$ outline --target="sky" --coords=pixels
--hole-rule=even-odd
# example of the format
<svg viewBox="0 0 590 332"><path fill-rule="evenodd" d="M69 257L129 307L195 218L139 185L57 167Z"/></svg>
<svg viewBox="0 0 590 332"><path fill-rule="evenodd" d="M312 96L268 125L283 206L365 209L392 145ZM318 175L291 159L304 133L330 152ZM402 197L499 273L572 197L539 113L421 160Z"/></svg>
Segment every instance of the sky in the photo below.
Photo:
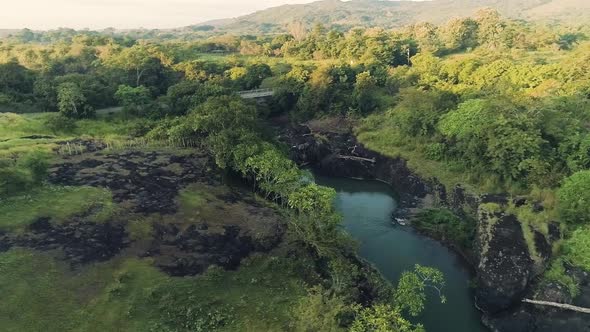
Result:
<svg viewBox="0 0 590 332"><path fill-rule="evenodd" d="M186 26L213 19L235 17L263 9L284 4L309 3L315 0L0 0L0 29L18 29L22 28L39 29L52 29L60 27L100 29L109 27L122 28L168 28Z"/></svg>

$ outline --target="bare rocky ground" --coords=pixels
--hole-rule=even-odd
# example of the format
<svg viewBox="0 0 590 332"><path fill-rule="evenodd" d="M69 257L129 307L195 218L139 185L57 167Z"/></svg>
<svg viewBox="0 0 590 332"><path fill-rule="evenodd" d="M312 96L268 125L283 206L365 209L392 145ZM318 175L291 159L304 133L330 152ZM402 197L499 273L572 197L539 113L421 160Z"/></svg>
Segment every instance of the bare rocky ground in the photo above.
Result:
<svg viewBox="0 0 590 332"><path fill-rule="evenodd" d="M119 255L132 255L152 258L155 264L170 275L179 276L200 274L212 264L233 270L239 266L241 259L254 252L269 251L280 243L286 228L277 211L265 202L257 200L251 192L239 187L231 188L223 184L221 174L207 154L195 149L184 149L107 151L102 144L85 142L87 152L78 155L68 156L57 162L51 170L49 180L53 185L102 187L109 189L117 206L115 213L105 222L92 222L89 217L91 210L64 223L53 223L50 218L41 217L29 226L24 232L0 234L0 250L5 251L12 247L23 247L41 250L54 250L74 267L84 264L108 260Z"/></svg>

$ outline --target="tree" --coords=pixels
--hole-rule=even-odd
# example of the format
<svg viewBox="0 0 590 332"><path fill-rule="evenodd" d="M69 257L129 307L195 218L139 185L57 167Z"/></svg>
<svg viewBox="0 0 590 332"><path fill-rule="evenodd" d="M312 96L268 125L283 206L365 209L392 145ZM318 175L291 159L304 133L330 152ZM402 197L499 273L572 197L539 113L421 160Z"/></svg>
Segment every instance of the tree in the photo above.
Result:
<svg viewBox="0 0 590 332"><path fill-rule="evenodd" d="M549 170L538 169L541 158L542 148L546 142L541 135L539 117L536 111L527 109L506 100L491 100L473 99L460 104L457 109L446 114L439 123L439 130L446 138L455 142L453 150L457 153L461 162L467 165L498 174L505 179L522 180L532 171L536 172L536 177Z"/></svg>
<svg viewBox="0 0 590 332"><path fill-rule="evenodd" d="M319 286L315 286L310 289L307 296L302 297L295 307L294 312L293 327L295 332L322 331L339 331L338 316L346 309L346 305L343 298L335 296L328 291Z"/></svg>
<svg viewBox="0 0 590 332"><path fill-rule="evenodd" d="M136 115L141 115L144 110L148 107L152 101L152 98L150 90L144 86L133 87L125 85L120 85L116 93L115 92L115 97L124 108L129 112Z"/></svg>
<svg viewBox="0 0 590 332"><path fill-rule="evenodd" d="M506 26L502 20L500 14L494 9L487 8L478 11L476 14L476 21L479 25L478 34L478 44L482 45L486 45L490 48L494 49L500 47L502 43L502 34Z"/></svg>
<svg viewBox="0 0 590 332"><path fill-rule="evenodd" d="M590 170L583 171L580 171L567 178L562 186L558 191L558 209L563 219L564 220L571 223L585 223L590 222Z"/></svg>
<svg viewBox="0 0 590 332"><path fill-rule="evenodd" d="M445 48L454 51L467 50L476 47L478 42L478 23L474 20L470 18L466 18L460 19L456 18L451 20L441 29L442 38Z"/></svg>
<svg viewBox="0 0 590 332"><path fill-rule="evenodd" d="M434 25L430 23L420 23L414 25L409 29L411 29L411 33L416 41L417 41L420 48L421 52L436 53L440 50L441 46L441 42L439 38L438 32L438 28Z"/></svg>
<svg viewBox="0 0 590 332"><path fill-rule="evenodd" d="M245 164L245 168L250 172L254 173L254 177L260 189L267 193L267 199L272 196L274 201L283 200L285 201L293 188L297 187L301 178L301 173L293 161L288 158L280 151L270 144L262 144L262 151L246 159Z"/></svg>
<svg viewBox="0 0 590 332"><path fill-rule="evenodd" d="M365 72L359 73L356 77L356 81L354 85L354 90L353 94L356 102L356 109L362 114L366 114L372 111L377 107L377 103L375 93L377 86L376 80L372 77L370 72L366 71Z"/></svg>
<svg viewBox="0 0 590 332"><path fill-rule="evenodd" d="M574 231L571 237L563 244L563 255L568 263L581 268L586 271L590 271L590 228L586 227L581 227Z"/></svg>
<svg viewBox="0 0 590 332"><path fill-rule="evenodd" d="M58 105L57 97L57 93L55 83L52 78L46 75L42 75L37 78L34 83L33 92L35 99L42 109L46 112L54 111L58 111L57 105Z"/></svg>
<svg viewBox="0 0 590 332"><path fill-rule="evenodd" d="M400 309L386 304L378 304L371 307L359 309L355 320L350 328L349 332L394 332L423 332L425 331L423 327L419 325L415 326L401 315Z"/></svg>
<svg viewBox="0 0 590 332"><path fill-rule="evenodd" d="M308 33L306 26L300 21L294 21L287 26L287 30L292 37L297 41L300 41L305 39Z"/></svg>
<svg viewBox="0 0 590 332"><path fill-rule="evenodd" d="M435 91L425 91L408 88L400 91L398 104L388 114L394 121L399 131L405 135L412 137L421 136L429 136L435 133L438 122L441 117L453 107L454 103L452 99L446 94Z"/></svg>
<svg viewBox="0 0 590 332"><path fill-rule="evenodd" d="M289 207L296 210L301 214L306 214L319 217L333 213L333 202L337 193L333 189L321 186L314 183L298 188L290 193L289 198Z"/></svg>
<svg viewBox="0 0 590 332"><path fill-rule="evenodd" d="M34 78L33 73L26 68L20 65L16 59L11 59L8 63L0 64L0 93L11 95L19 99L33 92L33 83Z"/></svg>
<svg viewBox="0 0 590 332"><path fill-rule="evenodd" d="M256 63L246 67L246 73L243 79L244 81L244 88L248 90L258 88L263 81L265 79L273 75L270 67L266 64L262 63Z"/></svg>
<svg viewBox="0 0 590 332"><path fill-rule="evenodd" d="M148 71L157 71L162 64L167 64L171 65L172 60L163 53L156 49L155 46L143 43L138 43L131 47L123 49L120 53L106 60L108 64L134 73L136 87L140 86L142 80Z"/></svg>
<svg viewBox="0 0 590 332"><path fill-rule="evenodd" d="M234 157L235 147L244 142L243 140L252 138L250 134L256 131L258 124L258 113L256 107L248 104L241 98L232 96L222 96L218 97L211 97L204 103L195 108L190 114L188 120L194 132L207 135L207 143L209 148L215 157L216 162L220 168L225 168L234 166Z"/></svg>
<svg viewBox="0 0 590 332"><path fill-rule="evenodd" d="M319 186L315 183L311 183L306 185L302 185L292 191L288 196L288 203L289 207L297 212L293 219L291 228L304 243L320 257L334 257L342 243L339 231L339 227L341 220L340 216L335 213L333 204L336 194L335 189Z"/></svg>
<svg viewBox="0 0 590 332"><path fill-rule="evenodd" d="M438 270L430 267L426 267L416 264L413 272L404 272L399 280L394 297L396 302L402 310L407 310L413 316L418 316L425 306L426 300L426 289L430 289L434 291L442 303L446 303L446 298L441 291L445 285L444 275Z"/></svg>
<svg viewBox="0 0 590 332"><path fill-rule="evenodd" d="M94 110L88 105L86 105L86 99L79 86L74 83L64 83L58 86L58 103L60 112L66 116L72 118L86 118L94 115Z"/></svg>

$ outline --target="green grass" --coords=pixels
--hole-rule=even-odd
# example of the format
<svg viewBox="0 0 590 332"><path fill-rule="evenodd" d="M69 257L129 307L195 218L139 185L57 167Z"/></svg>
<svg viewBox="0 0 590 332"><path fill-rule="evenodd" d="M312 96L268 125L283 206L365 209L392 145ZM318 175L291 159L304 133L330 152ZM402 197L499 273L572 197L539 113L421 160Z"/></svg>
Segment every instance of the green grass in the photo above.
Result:
<svg viewBox="0 0 590 332"><path fill-rule="evenodd" d="M566 288L569 294L574 298L580 293L580 286L578 281L577 281L571 276L567 274L564 267L564 263L562 259L558 259L553 262L548 270L546 270L543 276L543 282L554 282Z"/></svg>
<svg viewBox="0 0 590 332"><path fill-rule="evenodd" d="M200 184L192 184L180 191L177 200L178 212L174 215L167 218L169 222L183 223L204 222L212 229L217 229L222 231L224 226L239 225L253 233L255 237L259 236L263 237L273 231L266 226L279 222L283 219L279 210L269 202L250 194L245 194L225 186L211 186ZM260 211L252 213L252 202L260 206Z"/></svg>
<svg viewBox="0 0 590 332"><path fill-rule="evenodd" d="M47 113L41 113L20 115L11 113L0 113L0 158L7 158L17 156L35 150L40 150L51 152L57 148L59 142L76 138L91 139L100 139L108 141L125 141L129 140L129 136L146 121L136 118L125 119L122 115L118 115L111 117L101 117L94 119L86 119L76 121L76 126L71 133L55 132L48 129L45 123L48 117L54 116L57 114ZM32 139L22 138L35 135L50 136L51 138Z"/></svg>
<svg viewBox="0 0 590 332"><path fill-rule="evenodd" d="M41 113L22 115L11 113L0 113L0 141L8 139L12 139L32 135L54 135L51 131L44 126L44 121L49 114L45 113Z"/></svg>
<svg viewBox="0 0 590 332"><path fill-rule="evenodd" d="M198 185L193 185L180 191L178 198L178 202L181 213L188 214L193 213L198 210L204 209L206 208L207 200L211 200L213 198L211 194L207 191L202 188Z"/></svg>
<svg viewBox="0 0 590 332"><path fill-rule="evenodd" d="M9 197L0 201L0 229L5 230L17 230L27 226L38 218L43 217L49 217L55 223L59 223L67 221L71 217L91 211L90 219L98 222L107 220L114 212L117 206L112 202L112 195L108 190L92 187L69 187L43 186L25 194L17 196Z"/></svg>
<svg viewBox="0 0 590 332"><path fill-rule="evenodd" d="M181 278L169 277L152 266L149 259L140 260L136 258L120 259L87 267L74 272L63 262L54 259L47 254L21 250L11 250L0 255L0 290L4 298L0 303L0 330L9 332L56 331L205 331L287 331L293 308L307 294L301 273L308 270L309 263L301 259L283 258L276 256L254 256L247 259L238 271L224 271L218 268L212 268L202 276Z"/></svg>
<svg viewBox="0 0 590 332"><path fill-rule="evenodd" d="M72 330L74 322L79 319L79 303L70 279L66 277L67 267L65 263L59 262L44 254L38 254L23 250L13 250L0 255L0 291L2 295L2 301L0 301L0 330L7 332L50 331L65 331Z"/></svg>
<svg viewBox="0 0 590 332"><path fill-rule="evenodd" d="M127 117L123 114L116 114L112 116L101 116L94 119L84 119L76 121L76 127L72 133L54 133L46 126L45 122L48 118L56 115L56 113L42 113L26 114L0 113L0 141L19 138L24 136L37 135L53 136L64 139L81 136L96 137L125 137L129 134L128 130L138 123L145 120L137 118L131 118Z"/></svg>

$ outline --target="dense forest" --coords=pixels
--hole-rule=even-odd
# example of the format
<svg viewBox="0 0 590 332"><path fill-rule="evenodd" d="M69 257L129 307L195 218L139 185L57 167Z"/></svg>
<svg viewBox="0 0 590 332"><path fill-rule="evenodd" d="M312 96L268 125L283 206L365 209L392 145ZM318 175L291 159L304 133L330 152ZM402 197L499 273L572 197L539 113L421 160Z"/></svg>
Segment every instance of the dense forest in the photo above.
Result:
<svg viewBox="0 0 590 332"><path fill-rule="evenodd" d="M423 331L415 319L427 303L427 288L441 289L445 279L438 270L421 266L405 273L394 288L356 258L354 242L339 228L340 217L332 204L336 191L317 185L288 156L288 147L276 140L276 119L293 124L337 118L349 123L361 144L388 157L402 157L421 178L436 178L447 187L459 185L474 193L503 194L535 203L511 204L506 209L517 216L533 259L543 260L535 245L535 232L549 236L551 223L558 222L561 236L552 246L552 257L541 277L541 283L559 283L574 298L580 294L580 280L569 272L574 267L590 273L590 27L532 23L505 18L492 9L483 9L471 18L453 19L440 25L420 23L393 30L373 28L332 29L317 23L312 29L297 21L288 26L288 33L235 36L191 37L189 32L157 36L66 30L39 32L25 30L0 40L0 240L0 288L5 299L0 308L0 328L7 331L70 330L195 331L228 330L359 331ZM117 200L121 193L98 186L55 183L55 168L93 150L96 145L103 146L106 159L117 151L199 151L212 158L206 169L239 178L250 190L254 206L271 210L286 224L285 243L272 250L245 258L239 269L227 271L214 265L183 279L157 269L157 259L141 259L133 250L159 232L155 225L175 224L192 208L206 216L223 194L213 194L219 189L181 189L176 199L180 207L170 222L162 211L152 215L126 211L129 207ZM72 272L64 261L32 249L45 246L38 238L42 227L53 228L53 239L72 220L87 226L124 219L122 227L131 238L130 253ZM468 250L473 246L473 228L463 226L452 212L440 207L417 215L416 226L451 239ZM261 103L239 97L239 91L270 88L274 95ZM244 296L258 300L255 306L245 305ZM223 296L214 294L218 289L229 289ZM52 226L38 224L45 217ZM45 272L32 272L41 265ZM26 233L36 234L32 241Z"/></svg>

